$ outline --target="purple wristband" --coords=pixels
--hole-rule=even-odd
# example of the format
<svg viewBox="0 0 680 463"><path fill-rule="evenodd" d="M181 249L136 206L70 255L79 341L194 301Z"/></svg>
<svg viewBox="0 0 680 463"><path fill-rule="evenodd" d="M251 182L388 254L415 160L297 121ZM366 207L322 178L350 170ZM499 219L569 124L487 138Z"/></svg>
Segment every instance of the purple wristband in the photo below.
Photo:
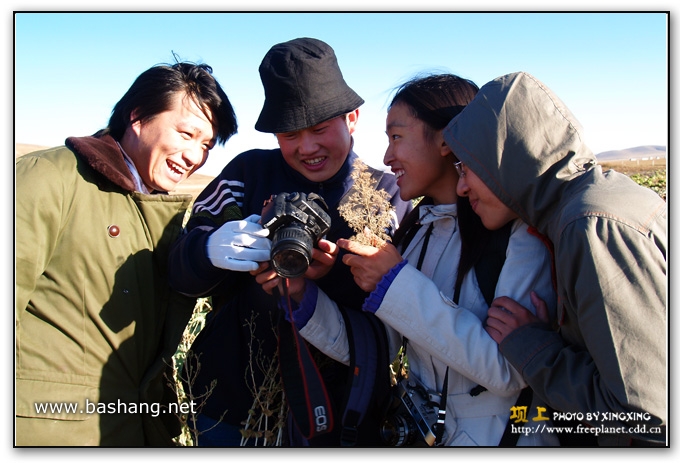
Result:
<svg viewBox="0 0 680 463"><path fill-rule="evenodd" d="M408 262L406 259L404 259L387 272L382 278L375 288L366 299L361 310L375 314L382 302L386 293L399 272Z"/></svg>
<svg viewBox="0 0 680 463"><path fill-rule="evenodd" d="M291 299L292 308L292 313L297 330L301 330L305 326L315 311L318 294L318 287L312 280L306 280L305 291L302 299L299 304L295 301ZM284 310L284 318L290 322L290 313L287 308L287 301L282 297L280 301L280 305Z"/></svg>

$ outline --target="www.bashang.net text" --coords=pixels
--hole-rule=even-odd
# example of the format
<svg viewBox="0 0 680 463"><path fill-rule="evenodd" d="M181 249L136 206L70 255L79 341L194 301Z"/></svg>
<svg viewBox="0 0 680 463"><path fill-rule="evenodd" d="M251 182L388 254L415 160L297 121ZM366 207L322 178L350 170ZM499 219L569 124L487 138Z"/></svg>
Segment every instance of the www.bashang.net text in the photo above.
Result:
<svg viewBox="0 0 680 463"><path fill-rule="evenodd" d="M36 414L40 415L83 414L148 414L155 418L161 414L197 414L194 401L183 403L170 403L166 405L162 405L158 403L144 403L124 402L119 399L115 402L92 402L87 398L84 403L72 402L36 402L34 405Z"/></svg>

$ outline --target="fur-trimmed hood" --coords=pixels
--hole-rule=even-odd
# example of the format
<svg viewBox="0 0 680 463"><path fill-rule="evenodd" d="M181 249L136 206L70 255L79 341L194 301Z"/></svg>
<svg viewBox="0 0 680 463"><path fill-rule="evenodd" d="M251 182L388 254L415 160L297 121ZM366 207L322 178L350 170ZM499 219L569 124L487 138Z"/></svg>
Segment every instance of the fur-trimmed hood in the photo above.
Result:
<svg viewBox="0 0 680 463"><path fill-rule="evenodd" d="M117 144L115 139L109 135L101 135L96 135L85 137L70 137L66 139L66 146L78 155L93 169L118 186L126 191L131 192L135 191L135 184L134 179L126 163L121 150Z"/></svg>

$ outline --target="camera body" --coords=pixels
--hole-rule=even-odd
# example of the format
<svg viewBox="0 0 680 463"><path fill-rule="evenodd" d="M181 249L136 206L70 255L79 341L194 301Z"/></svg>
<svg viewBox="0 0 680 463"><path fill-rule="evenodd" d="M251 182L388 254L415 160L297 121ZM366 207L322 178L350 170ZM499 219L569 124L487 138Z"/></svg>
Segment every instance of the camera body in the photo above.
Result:
<svg viewBox="0 0 680 463"><path fill-rule="evenodd" d="M304 274L312 260L312 250L320 238L324 236L330 228L331 220L327 212L328 208L322 197L314 193L307 194L298 192L290 193L283 192L270 198L265 202L261 216L261 224L270 231L269 237L272 241L270 257L272 268L283 278L296 278Z"/></svg>
<svg viewBox="0 0 680 463"><path fill-rule="evenodd" d="M436 438L436 428L441 400L441 394L427 390L417 378L412 377L401 379L392 389L392 402L380 427L380 433L383 440L387 445L399 447L404 446L433 446Z"/></svg>

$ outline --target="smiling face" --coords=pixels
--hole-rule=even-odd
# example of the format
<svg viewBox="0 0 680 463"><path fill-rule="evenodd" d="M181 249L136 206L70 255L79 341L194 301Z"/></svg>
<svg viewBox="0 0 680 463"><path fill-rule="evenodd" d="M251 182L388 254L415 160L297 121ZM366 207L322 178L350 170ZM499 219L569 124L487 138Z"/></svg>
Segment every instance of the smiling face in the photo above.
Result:
<svg viewBox="0 0 680 463"><path fill-rule="evenodd" d="M390 167L397 178L397 183L400 189L400 195L403 200L408 200L422 196L428 196L433 198L435 204L450 204L455 202L457 198L456 191L457 174L453 165L452 152L443 142L441 131L435 133L428 137L426 123L414 117L409 106L403 103L397 103L391 107L387 115L386 128L389 144L385 154L383 162Z"/></svg>
<svg viewBox="0 0 680 463"><path fill-rule="evenodd" d="M358 116L358 109L346 115L340 116L323 122L314 126L293 132L281 133L276 134L279 146L286 162L295 170L311 181L316 182L326 181L338 172L348 156L351 145L351 136L354 131Z"/></svg>
<svg viewBox="0 0 680 463"><path fill-rule="evenodd" d="M473 210L480 218L484 226L490 230L495 230L500 228L512 220L519 216L503 203L472 170L461 164L460 168L463 173L458 182L457 191L458 195L468 197Z"/></svg>
<svg viewBox="0 0 680 463"><path fill-rule="evenodd" d="M132 123L128 128L120 142L122 147L134 163L144 183L149 190L166 192L174 190L178 184L189 176L206 162L210 150L215 145L216 129L209 119L211 112L204 113L194 100L186 97L184 93L175 93L168 110L160 113L145 121L135 120L135 113L131 114Z"/></svg>

